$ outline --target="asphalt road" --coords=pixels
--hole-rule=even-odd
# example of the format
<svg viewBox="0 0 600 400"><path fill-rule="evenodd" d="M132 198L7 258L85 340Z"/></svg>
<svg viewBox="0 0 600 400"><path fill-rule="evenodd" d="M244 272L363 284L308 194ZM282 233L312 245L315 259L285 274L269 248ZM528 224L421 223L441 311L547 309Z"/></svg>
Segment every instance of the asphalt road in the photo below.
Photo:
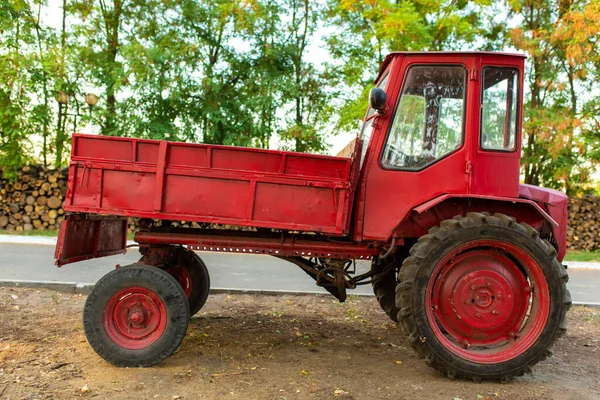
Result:
<svg viewBox="0 0 600 400"><path fill-rule="evenodd" d="M210 272L212 288L247 290L304 292L319 292L326 293L323 289L316 286L315 282L298 267L292 264L270 256L223 253L211 253L199 252ZM105 274L114 269L116 264L126 265L139 260L138 249L133 249L125 255L114 256L67 265L61 268L56 268L53 263L54 245L0 243L0 280L50 281L59 282L94 283ZM600 266L595 263L568 263L570 279L568 285L574 302L579 303L600 305ZM350 294L373 294L369 284L348 292ZM363 262L358 265L359 272L368 269L368 263Z"/></svg>

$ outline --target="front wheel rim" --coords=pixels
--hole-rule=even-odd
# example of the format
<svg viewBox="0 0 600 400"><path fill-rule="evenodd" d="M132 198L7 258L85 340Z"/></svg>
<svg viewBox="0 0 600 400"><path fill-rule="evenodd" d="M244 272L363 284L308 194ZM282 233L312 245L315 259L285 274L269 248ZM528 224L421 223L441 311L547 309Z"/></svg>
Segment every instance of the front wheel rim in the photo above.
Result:
<svg viewBox="0 0 600 400"><path fill-rule="evenodd" d="M548 319L550 304L549 288L542 270L536 261L524 250L512 244L497 240L477 240L458 247L445 256L435 268L428 283L426 298L427 319L436 338L446 348L460 357L473 362L488 364L508 361L522 354L533 345L540 336Z"/></svg>
<svg viewBox="0 0 600 400"><path fill-rule="evenodd" d="M107 302L103 316L103 323L106 334L114 343L121 347L132 350L137 350L145 348L153 344L161 337L165 330L167 322L167 312L164 302L151 290L141 287L130 287L115 293Z"/></svg>
<svg viewBox="0 0 600 400"><path fill-rule="evenodd" d="M185 267L181 266L170 267L166 272L173 276L183 289L187 299L189 299L193 291L193 283L191 275Z"/></svg>

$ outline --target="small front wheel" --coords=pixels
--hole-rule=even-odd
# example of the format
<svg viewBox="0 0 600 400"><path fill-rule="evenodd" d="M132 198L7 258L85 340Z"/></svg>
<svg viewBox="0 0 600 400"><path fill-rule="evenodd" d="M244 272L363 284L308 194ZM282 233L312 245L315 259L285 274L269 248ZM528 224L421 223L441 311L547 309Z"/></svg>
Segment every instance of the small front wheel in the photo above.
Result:
<svg viewBox="0 0 600 400"><path fill-rule="evenodd" d="M178 263L167 268L166 271L177 280L182 287L188 299L190 313L190 317L199 312L206 302L210 291L210 279L208 270L202 259L193 251L181 249L182 253Z"/></svg>
<svg viewBox="0 0 600 400"><path fill-rule="evenodd" d="M112 271L99 280L86 301L83 314L83 322L86 338L97 354L110 363L120 367L146 367L155 365L166 359L176 351L186 334L189 318L189 312L186 295L177 281L165 271L150 266L135 264Z"/></svg>

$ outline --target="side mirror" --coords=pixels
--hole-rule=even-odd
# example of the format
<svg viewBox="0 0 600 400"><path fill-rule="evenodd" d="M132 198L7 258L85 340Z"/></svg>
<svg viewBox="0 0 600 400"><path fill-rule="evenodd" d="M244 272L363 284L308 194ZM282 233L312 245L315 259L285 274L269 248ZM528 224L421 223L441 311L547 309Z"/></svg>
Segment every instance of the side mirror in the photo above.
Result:
<svg viewBox="0 0 600 400"><path fill-rule="evenodd" d="M387 99L386 93L383 89L376 87L370 90L369 97L369 105L374 109L379 112L383 112L385 108L386 104L386 97Z"/></svg>

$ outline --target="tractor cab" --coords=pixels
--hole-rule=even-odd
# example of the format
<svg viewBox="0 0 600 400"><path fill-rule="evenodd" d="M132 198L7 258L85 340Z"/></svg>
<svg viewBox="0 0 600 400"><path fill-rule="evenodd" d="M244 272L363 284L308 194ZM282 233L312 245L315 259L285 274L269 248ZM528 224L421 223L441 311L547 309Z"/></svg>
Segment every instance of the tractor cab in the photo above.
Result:
<svg viewBox="0 0 600 400"><path fill-rule="evenodd" d="M395 225L415 207L438 196L446 194L473 195L515 198L519 196L519 164L520 160L522 91L524 55L478 52L449 52L431 53L397 52L389 54L383 63L371 96L371 105L367 113L360 137L362 141L361 182L357 211L357 221L363 221L362 231L356 232L364 239L381 239L389 236Z"/></svg>

